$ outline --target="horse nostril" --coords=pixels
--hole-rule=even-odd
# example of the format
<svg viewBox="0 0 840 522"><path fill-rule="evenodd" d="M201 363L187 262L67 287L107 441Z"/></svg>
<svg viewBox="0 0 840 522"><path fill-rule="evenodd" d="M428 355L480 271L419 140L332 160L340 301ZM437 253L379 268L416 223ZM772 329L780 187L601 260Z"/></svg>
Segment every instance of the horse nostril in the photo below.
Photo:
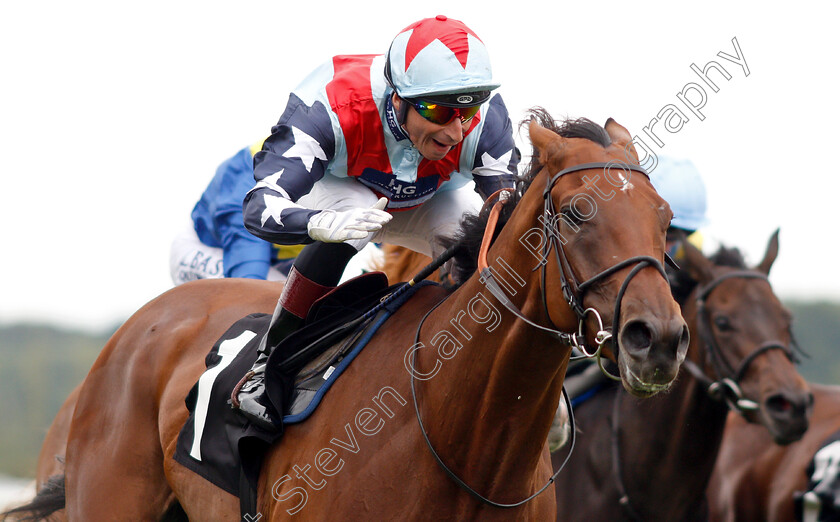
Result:
<svg viewBox="0 0 840 522"><path fill-rule="evenodd" d="M806 415L810 408L813 402L813 396L809 393L790 393L780 392L767 398L765 402L768 411L779 416L799 416Z"/></svg>
<svg viewBox="0 0 840 522"><path fill-rule="evenodd" d="M687 351L690 341L690 335L689 330L687 325L683 324L681 330L679 339L677 347L678 353L681 357L684 356Z"/></svg>
<svg viewBox="0 0 840 522"><path fill-rule="evenodd" d="M794 408L793 404L781 394L777 394L770 397L766 400L766 407L771 411L780 414L790 413Z"/></svg>
<svg viewBox="0 0 840 522"><path fill-rule="evenodd" d="M622 329L620 337L621 346L630 350L643 350L647 349L651 346L653 334L646 322L637 320L628 322Z"/></svg>

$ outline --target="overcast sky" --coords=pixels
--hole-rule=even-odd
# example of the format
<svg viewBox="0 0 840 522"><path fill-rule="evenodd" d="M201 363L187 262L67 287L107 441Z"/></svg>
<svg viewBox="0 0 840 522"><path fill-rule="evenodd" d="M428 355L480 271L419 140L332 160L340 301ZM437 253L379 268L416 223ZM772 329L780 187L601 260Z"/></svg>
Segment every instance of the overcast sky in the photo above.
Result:
<svg viewBox="0 0 840 522"><path fill-rule="evenodd" d="M266 134L282 112L289 93L311 69L334 54L383 53L399 30L417 19L442 13L466 22L486 43L512 119L521 120L530 106L543 105L557 118L586 116L600 123L612 116L659 154L691 158L707 181L711 224L706 231L707 247L719 241L742 248L751 264L759 261L771 232L781 226L781 253L770 279L782 297L840 299L840 280L835 273L840 250L833 231L838 205L837 123L839 119L836 12L825 12L827 2L700 2L438 2L149 1L137 2L46 0L42 2L5 2L0 9L0 151L2 155L0 289L0 322L43 321L82 328L110 327L171 286L167 254L172 236L187 223L191 209L221 161ZM691 82L704 88L703 120L677 97ZM670 104L689 117L677 132L650 122ZM717 93L692 71L692 63L701 69L714 59L731 78L710 71ZM732 38L738 39L743 66L718 55L738 56ZM532 150L525 134L516 137L523 153ZM689 100L699 100L699 93L688 88ZM661 147L644 130L645 126L659 138Z"/></svg>

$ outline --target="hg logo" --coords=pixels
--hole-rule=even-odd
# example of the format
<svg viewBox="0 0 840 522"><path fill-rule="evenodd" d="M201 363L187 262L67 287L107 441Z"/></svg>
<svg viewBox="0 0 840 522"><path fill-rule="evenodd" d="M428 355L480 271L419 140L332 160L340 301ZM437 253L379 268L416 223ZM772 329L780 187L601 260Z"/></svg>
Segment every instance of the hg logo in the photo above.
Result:
<svg viewBox="0 0 840 522"><path fill-rule="evenodd" d="M387 188L396 196L412 196L416 194L417 189L416 185L412 184L406 184L398 183L395 179L391 179L389 184Z"/></svg>

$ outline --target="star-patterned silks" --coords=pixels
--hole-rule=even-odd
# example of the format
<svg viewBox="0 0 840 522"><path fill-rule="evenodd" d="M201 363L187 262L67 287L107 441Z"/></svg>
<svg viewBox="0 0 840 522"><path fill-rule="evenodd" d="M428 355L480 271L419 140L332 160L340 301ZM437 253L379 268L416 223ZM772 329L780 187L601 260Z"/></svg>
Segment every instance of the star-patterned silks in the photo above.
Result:
<svg viewBox="0 0 840 522"><path fill-rule="evenodd" d="M277 183L282 175L285 169L281 169L281 170L271 175L264 178L258 182L253 190L260 188L267 188L275 191L280 193L284 198L290 199L289 194L281 187Z"/></svg>
<svg viewBox="0 0 840 522"><path fill-rule="evenodd" d="M284 226L281 217L282 211L289 208L295 208L304 209L301 206L283 197L274 196L269 194L264 194L264 202L265 208L261 216L261 223L264 227L269 217L273 218L276 223L280 226Z"/></svg>
<svg viewBox="0 0 840 522"><path fill-rule="evenodd" d="M310 173L315 159L327 160L326 155L319 143L314 138L303 131L293 126L292 129L294 140L294 145L284 152L281 156L290 158L295 157L300 158L306 168Z"/></svg>
<svg viewBox="0 0 840 522"><path fill-rule="evenodd" d="M513 151L512 149L503 154L499 158L495 158L487 152L483 153L481 156L482 166L474 168L473 172L475 175L488 176L498 175L501 173L509 173L509 165Z"/></svg>

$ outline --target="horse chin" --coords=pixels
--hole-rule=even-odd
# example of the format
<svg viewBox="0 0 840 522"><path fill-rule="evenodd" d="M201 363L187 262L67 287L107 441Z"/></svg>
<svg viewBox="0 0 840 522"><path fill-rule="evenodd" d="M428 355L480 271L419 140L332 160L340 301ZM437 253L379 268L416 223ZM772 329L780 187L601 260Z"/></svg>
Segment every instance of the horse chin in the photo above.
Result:
<svg viewBox="0 0 840 522"><path fill-rule="evenodd" d="M623 386L632 395L639 398L646 398L661 392L668 390L673 382L674 378L663 380L665 382L647 382L638 376L631 368L631 366L624 357L620 354L618 360L619 368ZM657 368L653 372L657 377L665 373Z"/></svg>
<svg viewBox="0 0 840 522"><path fill-rule="evenodd" d="M808 419L803 419L801 422L780 424L771 422L765 424L772 438L777 445L784 446L799 441L808 429L809 423Z"/></svg>

